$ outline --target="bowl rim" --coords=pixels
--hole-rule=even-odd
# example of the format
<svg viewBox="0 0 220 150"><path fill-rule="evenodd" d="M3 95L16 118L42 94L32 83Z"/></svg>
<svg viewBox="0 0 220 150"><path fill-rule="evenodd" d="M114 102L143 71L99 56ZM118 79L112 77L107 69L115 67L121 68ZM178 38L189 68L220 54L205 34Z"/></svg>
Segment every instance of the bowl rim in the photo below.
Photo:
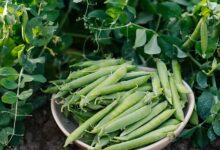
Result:
<svg viewBox="0 0 220 150"><path fill-rule="evenodd" d="M185 127L189 120L192 114L195 104L195 97L193 92L189 85L183 80L183 82L184 86L188 89L189 93L187 94L188 100L186 108L188 110L185 115L184 118L183 122L181 122L179 127L174 132L176 138L179 135ZM58 105L53 98L53 96L52 95L50 106L51 104L51 109L52 115L56 123L62 132L67 136L71 135L70 134L65 127L64 123L59 119L58 114L63 114L59 111L57 111L56 106ZM165 147L170 143L174 140L173 139L169 137L166 137L156 142L139 149L140 150L159 150ZM76 140L75 143L76 144L82 148L87 149L91 149L92 147L85 143L79 140ZM139 68L148 72L151 72L155 70L155 69L147 67L139 67Z"/></svg>

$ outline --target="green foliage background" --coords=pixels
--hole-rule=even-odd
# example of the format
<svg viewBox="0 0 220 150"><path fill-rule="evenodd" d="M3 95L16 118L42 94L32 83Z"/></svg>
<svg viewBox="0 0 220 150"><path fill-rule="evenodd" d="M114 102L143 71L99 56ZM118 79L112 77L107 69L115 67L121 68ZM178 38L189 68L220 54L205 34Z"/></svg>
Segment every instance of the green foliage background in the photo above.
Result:
<svg viewBox="0 0 220 150"><path fill-rule="evenodd" d="M5 146L15 146L19 144L22 139L25 129L24 121L25 117L30 115L33 111L46 103L50 96L42 93L41 90L47 87L47 81L65 77L69 71L68 65L82 60L91 59L96 59L110 57L121 57L132 60L137 64L151 67L155 67L154 58L160 58L169 65L172 59L177 59L181 64L183 77L187 82L192 87L196 97L197 106L194 113L195 119L198 113L199 123L192 120L186 129L179 138L188 138L193 137L193 146L198 147L203 147L210 141L214 141L220 134L220 116L219 112L220 108L219 72L220 62L219 36L220 32L220 9L219 0L117 0L108 0L104 1L90 0L76 0L72 1L58 0L7 0L0 2L0 94L1 98L0 105L0 150Z"/></svg>

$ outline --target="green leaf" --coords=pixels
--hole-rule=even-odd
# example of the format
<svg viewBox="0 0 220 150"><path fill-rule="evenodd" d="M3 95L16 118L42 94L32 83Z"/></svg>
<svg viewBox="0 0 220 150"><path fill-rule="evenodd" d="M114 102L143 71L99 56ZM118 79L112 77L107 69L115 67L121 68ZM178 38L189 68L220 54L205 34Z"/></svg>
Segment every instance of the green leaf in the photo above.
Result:
<svg viewBox="0 0 220 150"><path fill-rule="evenodd" d="M17 101L17 97L16 93L9 91L5 93L4 94L2 97L2 102L3 102L7 104L13 104Z"/></svg>
<svg viewBox="0 0 220 150"><path fill-rule="evenodd" d="M0 68L0 76L3 76L13 80L16 80L18 78L18 74L16 70L14 68L10 67L2 67L4 68Z"/></svg>
<svg viewBox="0 0 220 150"><path fill-rule="evenodd" d="M104 10L95 9L97 10L92 10L92 11L88 13L88 17L91 18L95 18L104 19L102 20L106 19L107 16Z"/></svg>
<svg viewBox="0 0 220 150"><path fill-rule="evenodd" d="M201 88L205 88L208 87L207 81L207 77L204 73L200 71L201 72L198 72L196 76L196 80L198 84Z"/></svg>
<svg viewBox="0 0 220 150"><path fill-rule="evenodd" d="M181 16L181 7L177 4L173 2L169 2L167 1L165 2L159 3L157 6L157 10L161 15L167 19L173 17L177 17Z"/></svg>
<svg viewBox="0 0 220 150"><path fill-rule="evenodd" d="M196 131L195 134L195 138L194 136L195 140L196 145L197 145L202 148L203 147L208 144L209 141L207 135L207 129L201 126L199 126Z"/></svg>
<svg viewBox="0 0 220 150"><path fill-rule="evenodd" d="M7 145L8 144L9 136L12 135L13 129L14 128L8 127L1 129L0 132L0 144L5 145Z"/></svg>
<svg viewBox="0 0 220 150"><path fill-rule="evenodd" d="M11 121L10 114L6 112L0 112L1 117L0 118L0 127L8 125L10 122Z"/></svg>
<svg viewBox="0 0 220 150"><path fill-rule="evenodd" d="M177 58L183 58L187 57L187 54L178 47L179 46L174 45L174 46L177 50Z"/></svg>
<svg viewBox="0 0 220 150"><path fill-rule="evenodd" d="M198 127L194 127L190 129L187 129L183 130L183 132L178 136L181 138L185 139L189 138L193 135L197 128Z"/></svg>
<svg viewBox="0 0 220 150"><path fill-rule="evenodd" d="M150 40L144 47L144 52L147 54L152 55L161 53L161 48L159 47L157 39L158 35L156 34L154 34Z"/></svg>
<svg viewBox="0 0 220 150"><path fill-rule="evenodd" d="M198 97L197 106L197 111L201 119L202 118L204 120L210 115L210 111L214 102L213 97L213 96L210 92L206 91L205 91Z"/></svg>
<svg viewBox="0 0 220 150"><path fill-rule="evenodd" d="M213 141L216 140L216 136L212 127L211 126L208 130L208 134L207 132L208 138L211 140L209 141Z"/></svg>
<svg viewBox="0 0 220 150"><path fill-rule="evenodd" d="M136 31L136 35L134 47L135 48L143 46L146 42L146 30L144 29L137 29Z"/></svg>
<svg viewBox="0 0 220 150"><path fill-rule="evenodd" d="M21 100L25 100L29 98L33 93L33 90L32 89L28 89L30 90L23 91L19 94L18 98Z"/></svg>
<svg viewBox="0 0 220 150"><path fill-rule="evenodd" d="M25 46L24 44L21 44L17 46L12 49L11 54L12 56L17 57L18 57L19 52L24 50Z"/></svg>
<svg viewBox="0 0 220 150"><path fill-rule="evenodd" d="M17 87L17 83L13 80L11 80L7 78L4 78L0 80L0 85L1 85L5 88L11 90L18 88Z"/></svg>
<svg viewBox="0 0 220 150"><path fill-rule="evenodd" d="M218 113L220 109L220 102L219 101L213 105L211 109L211 113L215 114L219 114Z"/></svg>
<svg viewBox="0 0 220 150"><path fill-rule="evenodd" d="M220 136L220 120L216 119L212 122L213 129L216 135Z"/></svg>
<svg viewBox="0 0 220 150"><path fill-rule="evenodd" d="M34 81L42 83L45 83L47 80L43 75L39 74L35 75L32 75Z"/></svg>
<svg viewBox="0 0 220 150"><path fill-rule="evenodd" d="M43 24L43 19L39 17L34 17L29 21L27 25L26 32L28 42L32 44L32 45L37 47L44 46L48 44L52 38L58 26L57 25L55 26Z"/></svg>

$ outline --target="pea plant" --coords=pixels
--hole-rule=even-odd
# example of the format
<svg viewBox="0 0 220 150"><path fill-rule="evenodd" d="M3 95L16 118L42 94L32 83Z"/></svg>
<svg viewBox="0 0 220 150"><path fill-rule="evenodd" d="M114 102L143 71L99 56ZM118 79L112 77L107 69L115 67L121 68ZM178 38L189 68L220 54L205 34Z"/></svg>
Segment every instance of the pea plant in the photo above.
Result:
<svg viewBox="0 0 220 150"><path fill-rule="evenodd" d="M0 95L1 99L0 104L0 149L6 146L12 147L17 145L21 142L21 138L24 134L25 129L24 118L31 116L31 112L46 103L47 97L41 93L42 84L47 81L45 77L46 73L44 68L48 68L44 64L54 58L56 54L56 47L62 50L61 45L65 48L66 44L62 41L62 37L56 36L55 33L58 29L58 25L57 21L61 11L59 11L64 5L63 1L50 0L50 1L39 0L35 1L26 1L28 2L7 0L0 2ZM72 43L70 39L68 43Z"/></svg>
<svg viewBox="0 0 220 150"><path fill-rule="evenodd" d="M177 59L181 63L182 73L185 79L192 87L195 94L197 104L195 108L191 119L187 129L180 135L179 139L194 137L193 146L198 147L204 147L210 141L214 141L220 134L219 128L220 124L219 112L220 108L220 104L219 100L220 96L219 89L219 70L220 64L219 60L220 10L220 5L218 0L196 0L188 1L170 0L172 1L142 0L137 1L129 0L121 0L119 1L107 0L101 4L98 1L74 1L75 4L81 8L79 11L81 16L76 20L83 23L88 32L93 34L90 38L94 47L96 55L110 52L111 54L133 60L136 64L141 64L146 66L155 67L155 58L159 58L166 62L168 66L171 65L171 59ZM84 44L84 49L86 44L87 38Z"/></svg>

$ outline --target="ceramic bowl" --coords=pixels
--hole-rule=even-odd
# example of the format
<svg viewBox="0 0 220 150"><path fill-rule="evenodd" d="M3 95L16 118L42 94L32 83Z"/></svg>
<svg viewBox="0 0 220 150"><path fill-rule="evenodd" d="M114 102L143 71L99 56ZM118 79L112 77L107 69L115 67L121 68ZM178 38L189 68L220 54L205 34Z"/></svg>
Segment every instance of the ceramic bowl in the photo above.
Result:
<svg viewBox="0 0 220 150"><path fill-rule="evenodd" d="M55 99L52 99L51 102L51 108L52 114L58 126L65 135L67 136L77 128L77 123L71 120L71 121L65 118L63 114L62 114L60 110L61 106L55 102ZM184 110L185 113L184 120L176 130L175 132L175 136L178 136L182 131L188 122L192 114L194 108L195 102L195 98L192 90L188 84L184 81L183 82L185 86L188 90L189 92L187 96L188 96L188 101ZM173 141L173 139L167 137L150 145L149 145L139 149L141 150L161 150ZM91 147L87 144L79 140L76 140L75 143L76 144L81 148L84 149L90 149ZM141 69L150 72L151 72L155 69L144 67L138 67Z"/></svg>

